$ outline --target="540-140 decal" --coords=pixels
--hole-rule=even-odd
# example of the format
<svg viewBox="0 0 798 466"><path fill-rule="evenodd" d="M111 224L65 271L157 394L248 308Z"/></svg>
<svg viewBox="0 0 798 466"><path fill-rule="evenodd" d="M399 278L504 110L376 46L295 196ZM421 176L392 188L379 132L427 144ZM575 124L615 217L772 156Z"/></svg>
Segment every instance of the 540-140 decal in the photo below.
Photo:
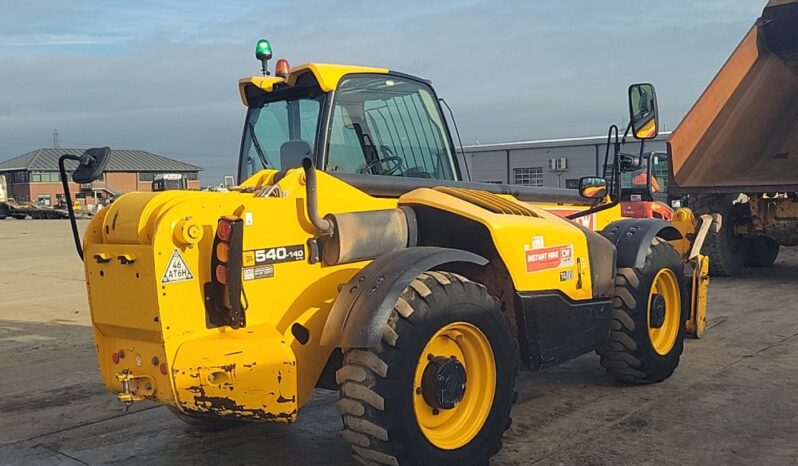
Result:
<svg viewBox="0 0 798 466"><path fill-rule="evenodd" d="M245 281L264 278L269 278L274 276L274 269L273 264L288 262L293 262L305 260L305 250L304 245L298 245L282 246L245 251L243 254L243 277Z"/></svg>

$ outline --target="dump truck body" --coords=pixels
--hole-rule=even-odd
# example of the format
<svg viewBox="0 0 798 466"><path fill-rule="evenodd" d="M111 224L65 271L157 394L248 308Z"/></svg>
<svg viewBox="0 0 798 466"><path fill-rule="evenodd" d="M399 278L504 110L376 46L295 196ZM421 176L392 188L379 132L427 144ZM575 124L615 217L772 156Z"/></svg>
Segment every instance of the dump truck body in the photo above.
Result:
<svg viewBox="0 0 798 466"><path fill-rule="evenodd" d="M798 191L798 1L772 1L701 96L668 140L672 168L671 190L677 192L695 192Z"/></svg>
<svg viewBox="0 0 798 466"><path fill-rule="evenodd" d="M669 138L668 148L671 161L670 190L672 194L689 197L689 205L699 213L720 211L724 216L723 228L705 243L705 250L712 259L712 273L719 275L735 275L744 266L768 266L774 262L780 245L798 245L798 1L772 0L710 84Z"/></svg>

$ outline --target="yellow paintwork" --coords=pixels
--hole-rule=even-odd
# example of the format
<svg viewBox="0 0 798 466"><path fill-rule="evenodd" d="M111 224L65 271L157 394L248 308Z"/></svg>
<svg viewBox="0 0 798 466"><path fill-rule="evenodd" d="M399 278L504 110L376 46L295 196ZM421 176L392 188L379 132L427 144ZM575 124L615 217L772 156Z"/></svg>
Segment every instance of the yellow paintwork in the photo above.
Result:
<svg viewBox="0 0 798 466"><path fill-rule="evenodd" d="M249 223L244 230L244 251L288 245L303 245L317 233L306 218L304 173L294 169L278 182L285 197L256 197L257 188L270 185L275 171L263 170L241 184L247 192L220 193L175 191L126 194L96 216L85 235L86 274L95 336L103 379L112 392L123 392L118 376L126 372L132 377L152 382L152 393L130 393L134 400L143 396L190 411L239 416L257 420L292 421L312 391L333 348L319 346L319 338L339 287L368 262L329 266L301 261L274 264L274 277L243 282L249 308L246 312L247 326L241 329L207 328L203 285L209 281L212 245L218 218L236 212ZM399 204L423 204L448 210L486 225L518 291L558 289L576 301L591 298L591 278L586 239L576 225L554 214L505 196L529 212L530 216L495 214L466 201L432 189L417 189L397 199L373 198L334 177L318 172L320 214L394 208ZM526 268L528 250L566 245L573 254L569 263L529 273ZM194 278L172 283L160 282L176 250ZM304 346L293 336L291 328L296 322L308 329L311 338ZM560 272L571 270L574 277L561 282ZM121 350L126 354L116 365L111 356ZM167 376L156 362L168 364Z"/></svg>
<svg viewBox="0 0 798 466"><path fill-rule="evenodd" d="M682 257L683 262L687 262L693 270L691 281L691 313L686 324L687 332L698 339L704 334L707 312L707 300L709 284L709 257L699 253L696 258L689 258L693 245L693 240L698 230L698 221L690 208L679 208L674 213L672 223L680 232L684 238L670 242L677 250Z"/></svg>
<svg viewBox="0 0 798 466"><path fill-rule="evenodd" d="M285 82L285 79L281 77L267 76L254 76L252 77L241 78L239 81L239 92L242 102L246 107L248 104L245 92L246 86L254 86L266 92L271 92L276 84Z"/></svg>
<svg viewBox="0 0 798 466"><path fill-rule="evenodd" d="M132 193L123 196L93 219L85 238L86 272L94 330L103 379L112 392L122 391L116 375L127 369L134 375L147 375L155 381L154 400L175 405L175 393L183 409L203 410L209 404L202 399L225 394L246 413L264 409L270 416L251 416L256 419L292 420L296 409L307 400L333 348L320 348L317 342L338 287L366 264L358 263L329 267L304 261L275 264L273 278L243 282L250 305L246 329L207 328L202 285L210 280L210 255L217 219L244 206L243 215L252 214L252 225L245 227L244 250L305 243L315 232L304 216L304 191L300 170L294 170L279 183L288 198L257 198L253 194L169 191L160 193ZM389 208L396 205L396 200L372 198L330 176L319 175L320 207L324 213ZM194 277L186 281L162 284L161 279L174 251L178 250ZM201 382L215 368L237 364L228 383L241 389L222 391ZM203 230L197 244L186 244L179 240L187 219ZM291 324L300 323L310 330L310 341L302 346L291 333ZM169 365L169 375L165 377L151 361L154 356ZM112 354L122 349L127 355L117 365L111 361ZM270 179L274 172L263 172L249 180ZM116 258L127 254L134 262L125 266ZM245 369L245 365L258 361L257 370ZM277 399L295 399L294 403L277 404ZM204 394L198 393L197 382L203 383ZM281 370L281 381L271 375Z"/></svg>
<svg viewBox="0 0 798 466"><path fill-rule="evenodd" d="M321 89L325 92L329 92L337 89L339 82L345 75L358 73L379 74L386 74L390 71L385 68L357 66L351 65L314 63L308 63L293 68L286 79L279 77L268 76L264 77L250 77L239 79L239 91L241 99L244 105L248 106L245 92L246 86L255 86L266 92L271 92L276 84L281 83L286 83L290 86L294 86L298 77L302 74L309 71L313 73L319 83Z"/></svg>
<svg viewBox="0 0 798 466"><path fill-rule="evenodd" d="M485 225L490 233L494 244L510 275L516 291L559 290L574 300L583 300L592 298L592 288L587 242L583 232L573 223L545 210L519 201L514 201L532 210L536 216L531 217L508 215L492 213L473 204L432 189L422 188L410 192L398 198L401 204L421 204L452 212ZM571 265L551 267L531 273L527 271L527 251L552 248L559 246L570 246L572 253ZM572 271L573 279L562 281L560 272Z"/></svg>
<svg viewBox="0 0 798 466"><path fill-rule="evenodd" d="M697 265L693 273L692 282L692 312L690 318L686 323L687 332L696 338L700 338L703 334L706 328L707 300L708 296L709 274L709 257L701 255L697 259Z"/></svg>
<svg viewBox="0 0 798 466"><path fill-rule="evenodd" d="M672 270L665 268L659 270L652 283L648 298L647 313L647 325L649 338L655 351L659 354L665 356L670 352L675 343L680 329L682 308L681 297L678 280ZM658 328L651 327L651 307L654 294L662 296L665 302L665 308L664 323Z"/></svg>
<svg viewBox="0 0 798 466"><path fill-rule="evenodd" d="M468 443L479 433L488 417L492 406L496 388L496 367L492 348L486 336L475 326L467 322L453 322L444 326L432 336L421 353L415 369L413 402L414 412L420 430L430 443L443 450L454 450L462 447ZM466 389L460 402L453 408L433 411L433 407L427 404L420 390L424 371L428 364L428 355L447 358L454 357L462 364L466 372Z"/></svg>

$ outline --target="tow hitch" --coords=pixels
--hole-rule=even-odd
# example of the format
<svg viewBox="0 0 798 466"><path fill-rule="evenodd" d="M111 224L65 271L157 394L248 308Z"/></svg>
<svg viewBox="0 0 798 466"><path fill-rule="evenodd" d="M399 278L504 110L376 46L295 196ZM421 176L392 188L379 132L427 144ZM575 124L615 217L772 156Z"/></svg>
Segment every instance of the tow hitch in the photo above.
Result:
<svg viewBox="0 0 798 466"><path fill-rule="evenodd" d="M116 375L116 379L121 383L122 391L117 394L118 399L123 402L127 411L134 401L139 401L153 395L155 390L155 383L152 377L145 375L133 375L128 368Z"/></svg>

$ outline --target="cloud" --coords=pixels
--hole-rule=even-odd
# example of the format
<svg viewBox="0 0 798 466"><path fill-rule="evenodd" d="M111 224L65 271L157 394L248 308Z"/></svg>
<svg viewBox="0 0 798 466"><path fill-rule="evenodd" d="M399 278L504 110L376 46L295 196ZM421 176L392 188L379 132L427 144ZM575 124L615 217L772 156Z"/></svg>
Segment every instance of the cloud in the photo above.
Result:
<svg viewBox="0 0 798 466"><path fill-rule="evenodd" d="M20 35L0 35L0 46L25 47L73 46L102 45L120 44L131 40L131 37L121 36L100 35L78 34L24 34Z"/></svg>
<svg viewBox="0 0 798 466"><path fill-rule="evenodd" d="M53 128L58 128L63 145L72 142L146 149L207 167L202 180L212 182L234 171L244 113L237 91L237 78L259 73L253 46L259 37L269 37L278 57L287 57L292 64L313 61L383 66L429 78L454 109L465 143L567 137L602 134L610 123L625 123L627 85L636 81L652 81L657 86L663 121L673 129L762 10L762 0L596 2L592 0L559 2L497 1L407 1L401 4L363 0L238 2L186 1L103 2L42 0L34 2L6 2L0 19L0 157L5 159L51 143Z"/></svg>

